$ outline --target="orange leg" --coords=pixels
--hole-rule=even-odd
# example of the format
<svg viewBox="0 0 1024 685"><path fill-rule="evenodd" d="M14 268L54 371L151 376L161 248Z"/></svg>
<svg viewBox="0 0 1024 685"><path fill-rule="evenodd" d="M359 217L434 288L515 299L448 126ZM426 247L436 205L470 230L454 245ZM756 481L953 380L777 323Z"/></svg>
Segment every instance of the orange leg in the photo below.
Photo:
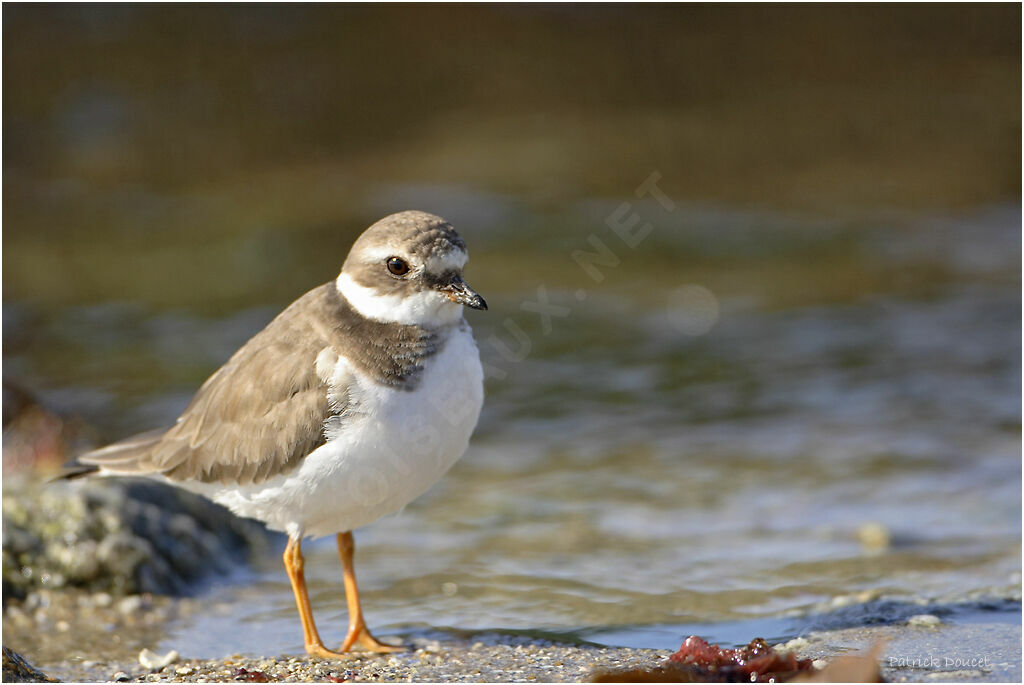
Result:
<svg viewBox="0 0 1024 685"><path fill-rule="evenodd" d="M304 576L304 562L301 552L301 539L290 537L283 556L284 563L294 592L304 634L305 649L309 655L325 658L346 658L346 655L328 650L323 644L315 625Z"/></svg>
<svg viewBox="0 0 1024 685"><path fill-rule="evenodd" d="M351 531L337 534L337 541L339 553L343 567L345 589L349 613L349 626L347 635L339 651L344 652L356 647L362 651L366 651L378 653L402 652L404 648L383 643L374 638L367 628L362 614L355 574L353 558L354 554L354 541Z"/></svg>

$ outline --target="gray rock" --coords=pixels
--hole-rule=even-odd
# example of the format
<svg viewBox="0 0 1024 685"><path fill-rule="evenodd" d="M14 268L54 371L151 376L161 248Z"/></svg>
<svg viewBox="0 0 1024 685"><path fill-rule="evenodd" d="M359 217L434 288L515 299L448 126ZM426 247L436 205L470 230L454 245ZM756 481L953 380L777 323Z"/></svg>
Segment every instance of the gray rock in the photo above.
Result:
<svg viewBox="0 0 1024 685"><path fill-rule="evenodd" d="M3 497L3 598L6 605L8 599L24 599L33 588L79 587L92 592L106 592L116 595L147 593L179 595L186 593L192 583L213 572L227 572L238 558L244 560L256 549L264 549L271 537L260 524L237 518L223 508L196 495L160 483L131 479L102 479L45 483L11 482L5 479Z"/></svg>

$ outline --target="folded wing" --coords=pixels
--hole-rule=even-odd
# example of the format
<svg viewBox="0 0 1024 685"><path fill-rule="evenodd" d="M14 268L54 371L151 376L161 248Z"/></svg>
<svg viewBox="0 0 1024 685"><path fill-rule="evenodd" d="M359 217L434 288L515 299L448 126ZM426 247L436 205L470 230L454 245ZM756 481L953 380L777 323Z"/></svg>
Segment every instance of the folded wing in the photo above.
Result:
<svg viewBox="0 0 1024 685"><path fill-rule="evenodd" d="M94 467L102 473L117 475L162 475L177 481L217 482L246 485L257 484L294 469L304 457L325 442L324 425L329 417L342 410L345 396L328 398L328 384L317 373L316 360L323 348L331 346L330 320L320 315L318 304L326 299L320 287L300 298L245 344L231 359L205 382L172 428L145 433L80 456L76 476Z"/></svg>

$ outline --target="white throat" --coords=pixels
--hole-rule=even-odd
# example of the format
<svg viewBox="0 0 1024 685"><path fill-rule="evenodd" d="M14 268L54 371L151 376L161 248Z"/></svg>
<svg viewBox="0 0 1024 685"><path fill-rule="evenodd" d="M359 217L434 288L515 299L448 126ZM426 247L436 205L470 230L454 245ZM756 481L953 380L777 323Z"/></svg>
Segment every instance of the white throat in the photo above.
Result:
<svg viewBox="0 0 1024 685"><path fill-rule="evenodd" d="M337 289L354 309L364 317L382 322L433 327L454 324L462 317L462 305L451 301L444 294L431 290L420 291L410 295L382 295L367 287L360 285L345 273L340 273L336 280Z"/></svg>

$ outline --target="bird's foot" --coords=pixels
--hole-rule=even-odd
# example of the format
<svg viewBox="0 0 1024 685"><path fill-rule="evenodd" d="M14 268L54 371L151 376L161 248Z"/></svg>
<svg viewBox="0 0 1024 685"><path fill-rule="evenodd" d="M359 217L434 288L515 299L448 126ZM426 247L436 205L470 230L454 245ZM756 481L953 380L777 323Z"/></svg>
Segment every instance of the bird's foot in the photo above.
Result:
<svg viewBox="0 0 1024 685"><path fill-rule="evenodd" d="M364 626L356 629L350 629L349 632L339 650L341 652L358 651L362 652L383 653L392 653L405 651L404 647L389 644L381 642L374 637Z"/></svg>
<svg viewBox="0 0 1024 685"><path fill-rule="evenodd" d="M312 644L308 644L304 647L309 656L326 659L349 659L354 658L352 654L341 651L337 652L328 649L321 643L316 643Z"/></svg>

